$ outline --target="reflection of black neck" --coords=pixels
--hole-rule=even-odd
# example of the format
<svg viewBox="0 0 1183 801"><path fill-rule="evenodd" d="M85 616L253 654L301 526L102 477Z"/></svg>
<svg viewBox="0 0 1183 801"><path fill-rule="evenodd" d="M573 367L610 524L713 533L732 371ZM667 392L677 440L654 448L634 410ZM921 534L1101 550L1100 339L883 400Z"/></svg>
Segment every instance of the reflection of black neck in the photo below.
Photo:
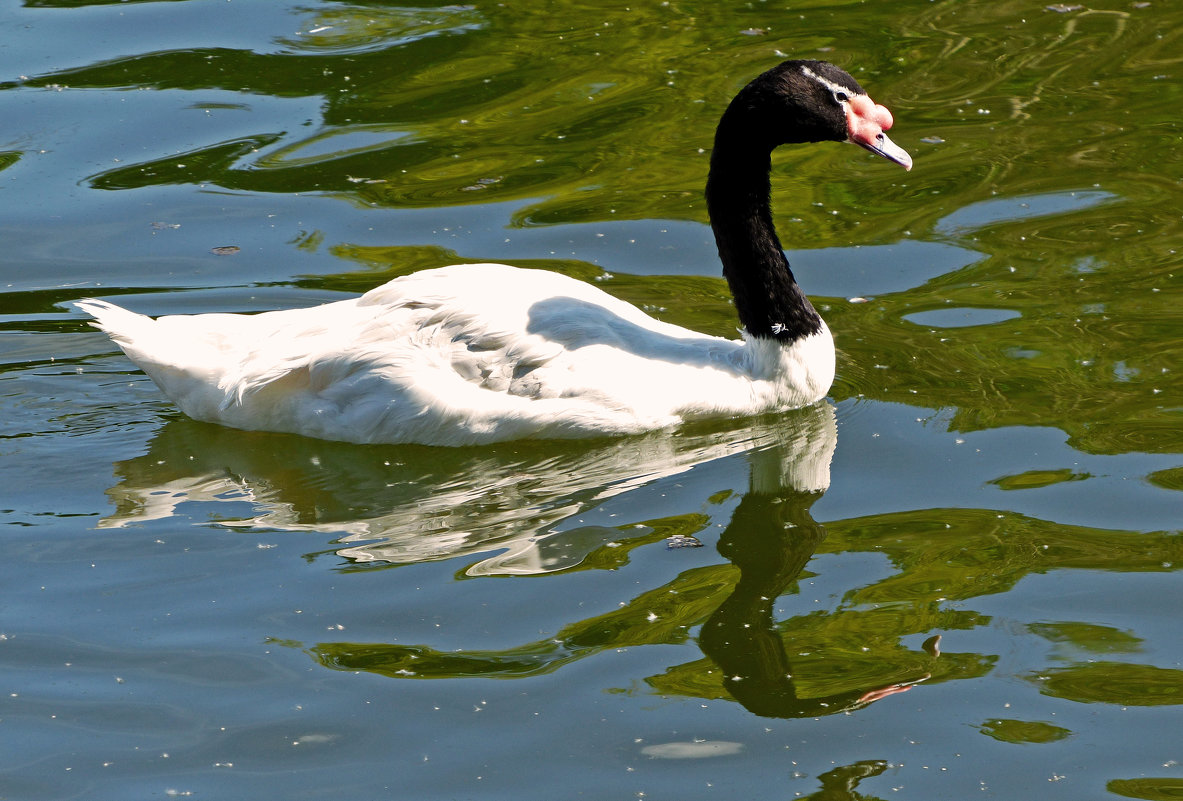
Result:
<svg viewBox="0 0 1183 801"><path fill-rule="evenodd" d="M792 667L780 633L773 623L772 606L802 571L825 536L824 528L813 520L808 510L821 494L785 490L775 496L751 491L743 497L718 544L719 551L740 569L740 579L732 594L720 605L703 626L699 639L700 648L721 668L728 693L753 713L768 717L808 717L835 713L857 705L865 691L857 690L817 698L801 699L796 692Z"/></svg>

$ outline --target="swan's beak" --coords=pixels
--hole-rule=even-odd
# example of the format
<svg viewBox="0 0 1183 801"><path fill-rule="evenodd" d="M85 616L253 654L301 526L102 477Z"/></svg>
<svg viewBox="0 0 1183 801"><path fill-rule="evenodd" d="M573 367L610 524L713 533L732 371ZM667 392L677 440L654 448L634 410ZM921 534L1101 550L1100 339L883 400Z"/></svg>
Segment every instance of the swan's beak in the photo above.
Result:
<svg viewBox="0 0 1183 801"><path fill-rule="evenodd" d="M904 149L892 142L885 132L893 126L893 117L886 107L876 104L867 95L855 95L845 104L848 136L847 140L902 166L909 171L912 166L912 158Z"/></svg>
<svg viewBox="0 0 1183 801"><path fill-rule="evenodd" d="M901 147L897 145L883 132L879 132L877 136L869 141L856 141L855 143L874 153L902 166L907 170L911 169L913 165L912 157Z"/></svg>

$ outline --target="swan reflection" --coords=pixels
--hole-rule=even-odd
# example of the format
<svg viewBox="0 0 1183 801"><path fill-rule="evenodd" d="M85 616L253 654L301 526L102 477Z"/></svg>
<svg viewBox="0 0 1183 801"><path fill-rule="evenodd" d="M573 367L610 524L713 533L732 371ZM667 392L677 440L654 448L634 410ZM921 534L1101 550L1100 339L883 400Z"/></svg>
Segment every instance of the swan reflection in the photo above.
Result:
<svg viewBox="0 0 1183 801"><path fill-rule="evenodd" d="M808 487L783 474L784 464L797 455L789 448L755 449L751 454L751 484L718 542L718 551L740 570L734 588L704 623L698 641L703 651L718 667L728 694L756 714L768 717L798 717L822 715L855 708L909 689L915 682L930 678L927 672L908 680L842 690L838 692L803 697L799 692L792 660L786 648L784 634L773 619L773 606L798 578L824 538L826 530L811 517L810 508L823 494L824 488Z"/></svg>
<svg viewBox="0 0 1183 801"><path fill-rule="evenodd" d="M794 592L796 581L826 535L809 510L828 488L837 430L833 407L825 404L731 430L712 428L596 443L518 443L495 450L345 445L280 435L239 432L180 419L162 428L146 455L115 465L121 481L108 492L117 509L100 524L109 528L207 510L206 503L218 502L216 525L256 531L318 532L329 538L349 569L370 569L425 561L470 557L467 575L545 574L563 570L623 567L633 549L696 537L716 547L727 562L687 567L672 580L644 590L616 609L564 625L554 636L498 650L444 650L392 642L321 642L306 649L323 666L400 678L521 677L542 674L604 650L688 641L695 631L703 657L645 679L660 694L733 698L758 715L777 717L817 716L853 709L908 688L929 676L938 653L909 651L892 642L853 649L846 613L774 620L774 604ZM701 466L717 482L709 463L730 457L746 460L748 483L725 526L715 526L710 515L681 513L617 526L589 525L579 522L594 506L658 480L681 476ZM832 659L822 662L808 652L828 649Z"/></svg>
<svg viewBox="0 0 1183 801"><path fill-rule="evenodd" d="M836 435L832 408L823 404L797 415L781 416L736 428L700 427L669 434L575 443L519 442L495 447L443 449L414 446L360 446L279 434L239 431L182 419L172 420L154 437L146 454L114 465L119 482L106 492L116 508L98 524L103 529L180 516L208 501L218 503L216 519L200 521L237 529L322 533L337 543L336 553L356 567L394 565L481 555L465 572L469 575L539 574L571 568L621 534L616 528L570 526L578 514L614 496L716 459L793 440L801 457L788 465L794 481L816 487L826 487Z"/></svg>

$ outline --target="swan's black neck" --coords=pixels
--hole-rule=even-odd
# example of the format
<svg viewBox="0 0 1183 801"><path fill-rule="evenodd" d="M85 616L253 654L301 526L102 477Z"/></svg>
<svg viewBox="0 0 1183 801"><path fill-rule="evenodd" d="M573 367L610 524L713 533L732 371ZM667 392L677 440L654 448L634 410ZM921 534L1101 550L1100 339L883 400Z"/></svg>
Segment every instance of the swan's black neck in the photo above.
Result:
<svg viewBox="0 0 1183 801"><path fill-rule="evenodd" d="M725 276L729 284L741 323L752 336L790 342L821 331L823 321L795 280L773 225L770 203L771 151L779 144L841 137L818 131L807 106L789 107L769 99L769 73L750 84L728 107L717 128L706 192L708 210Z"/></svg>
<svg viewBox="0 0 1183 801"><path fill-rule="evenodd" d="M740 321L750 335L790 342L818 332L823 328L821 318L797 283L773 226L769 197L770 153L721 153L717 137L706 194L708 209L725 277L729 284Z"/></svg>

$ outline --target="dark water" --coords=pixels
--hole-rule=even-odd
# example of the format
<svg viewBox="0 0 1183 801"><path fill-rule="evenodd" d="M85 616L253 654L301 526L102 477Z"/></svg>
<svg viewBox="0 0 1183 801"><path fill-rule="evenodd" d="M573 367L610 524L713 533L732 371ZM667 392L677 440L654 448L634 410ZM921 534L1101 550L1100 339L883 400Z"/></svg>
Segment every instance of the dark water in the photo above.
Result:
<svg viewBox="0 0 1183 801"><path fill-rule="evenodd" d="M1177 798L1183 791L1183 640L1179 636L1183 438L1180 252L1183 248L1183 10L1166 0L1087 6L1008 2L651 3L622 9L557 2L425 6L258 1L102 2L29 0L0 3L0 710L0 798L912 798ZM723 335L736 327L707 228L702 190L714 122L733 91L786 55L827 58L846 66L898 120L892 134L917 160L910 174L849 147L817 145L782 152L775 161L774 206L795 270L837 333L840 372L829 404L805 412L616 441L452 449L352 446L223 430L184 419L67 301L99 295L148 313L248 311L319 303L417 269L461 261L506 261L576 274L680 324ZM668 548L680 535L704 547Z"/></svg>

